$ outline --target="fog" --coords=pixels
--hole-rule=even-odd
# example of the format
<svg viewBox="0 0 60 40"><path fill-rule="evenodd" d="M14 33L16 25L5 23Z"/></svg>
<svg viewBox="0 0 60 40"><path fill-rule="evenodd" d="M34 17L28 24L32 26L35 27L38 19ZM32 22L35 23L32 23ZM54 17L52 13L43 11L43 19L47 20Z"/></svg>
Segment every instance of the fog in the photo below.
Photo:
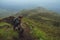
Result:
<svg viewBox="0 0 60 40"><path fill-rule="evenodd" d="M58 12L60 9L60 0L0 0L0 8L11 9L17 10L29 8L40 7L49 8L47 9L56 10L56 8Z"/></svg>

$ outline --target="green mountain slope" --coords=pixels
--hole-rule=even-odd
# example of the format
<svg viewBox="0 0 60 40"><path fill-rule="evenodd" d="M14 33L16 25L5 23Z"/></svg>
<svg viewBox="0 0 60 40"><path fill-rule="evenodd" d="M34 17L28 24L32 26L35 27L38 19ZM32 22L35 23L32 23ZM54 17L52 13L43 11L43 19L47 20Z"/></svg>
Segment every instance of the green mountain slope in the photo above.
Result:
<svg viewBox="0 0 60 40"><path fill-rule="evenodd" d="M60 27L53 27L52 25L48 25L44 23L44 24L40 22L37 22L28 18L24 17L22 20L22 28L23 26L25 30L23 31L27 31L23 33L26 34L27 34L29 31L30 35L32 35L35 40L60 40ZM10 24L5 22L0 22L0 40L15 40L16 39L17 40L18 38L18 33L11 28L14 27ZM24 34L26 40L27 37L28 39L29 35L28 36L28 37L25 35ZM9 25L9 29L7 26L4 25ZM1 28L1 26L2 26L2 27ZM26 28L27 28L27 29L26 30ZM24 39L24 38L23 37L23 39Z"/></svg>
<svg viewBox="0 0 60 40"><path fill-rule="evenodd" d="M34 9L28 10L24 10L20 12L17 13L16 16L21 15L22 15L29 18L36 19L36 20L41 18L42 16L43 19L47 19L50 20L48 19L53 20L59 21L60 19L60 15L55 12L54 12L50 10L48 10L44 8L39 7Z"/></svg>
<svg viewBox="0 0 60 40"><path fill-rule="evenodd" d="M0 40L14 40L16 38L17 40L18 35L19 34L12 29L12 25L8 23L4 22L0 22ZM9 26L9 27L8 28L8 26Z"/></svg>
<svg viewBox="0 0 60 40"><path fill-rule="evenodd" d="M23 21L25 24L26 26L27 24L30 29L30 32L36 39L41 40L60 40L60 35L59 37L60 34L59 30L60 32L60 27L54 27L50 25L44 24L39 23L41 22L36 22L33 20L26 18L24 18Z"/></svg>
<svg viewBox="0 0 60 40"><path fill-rule="evenodd" d="M32 35L32 36L35 40L60 40L60 21L59 20L60 20L60 15L55 12L53 12L44 8L39 7L39 8L33 9L32 10L23 10L23 11L19 12L16 15L13 16L20 16L21 15L25 16L23 17L23 19L22 19L22 26L24 28L24 38L23 39L26 38L26 39L29 38L30 39L31 36L30 35ZM18 38L17 37L18 37L18 33L17 32L13 31L13 29L12 29L12 25L9 24L9 23L2 22L2 23L0 22L0 26L4 26L3 28L0 29L1 32L0 32L0 39L4 40L5 39L5 40L13 40L16 39L17 40ZM9 25L10 27L7 29L7 27L5 28L5 26L4 25ZM26 35L28 35L27 37ZM27 34L30 34L30 35ZM2 38L1 38L2 37ZM17 38L17 39L16 38Z"/></svg>
<svg viewBox="0 0 60 40"><path fill-rule="evenodd" d="M57 13L52 11L48 10L47 9L38 7L38 8L33 9L29 10L24 10L20 12L18 12L15 16L23 15L23 16L35 21L47 24L47 25L58 26L56 27L60 26L60 14Z"/></svg>
<svg viewBox="0 0 60 40"><path fill-rule="evenodd" d="M23 20L28 26L29 28L30 26L32 35L36 37L36 38L40 40L40 39L43 40L60 40L60 35L59 37L60 33L59 30L60 32L60 14L57 13L50 10L44 9L46 8L40 8L39 6L39 8L28 10L24 10L20 12L17 13L16 16L22 15L26 18Z"/></svg>

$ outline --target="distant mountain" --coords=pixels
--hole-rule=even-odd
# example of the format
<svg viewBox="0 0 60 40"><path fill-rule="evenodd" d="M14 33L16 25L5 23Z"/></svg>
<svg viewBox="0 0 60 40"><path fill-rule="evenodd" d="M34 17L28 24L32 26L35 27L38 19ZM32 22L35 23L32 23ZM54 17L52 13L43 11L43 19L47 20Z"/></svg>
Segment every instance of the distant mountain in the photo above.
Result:
<svg viewBox="0 0 60 40"><path fill-rule="evenodd" d="M4 9L1 9L0 7L0 18L2 18L10 16L16 14L16 13L17 12L8 10Z"/></svg>
<svg viewBox="0 0 60 40"><path fill-rule="evenodd" d="M17 13L16 16L21 15L22 15L29 18L35 19L37 20L41 18L44 19L49 20L47 19L52 20L54 20L59 21L60 19L60 15L56 12L50 10L40 7L37 8L28 10L23 10ZM37 18L38 19L36 19L36 18Z"/></svg>

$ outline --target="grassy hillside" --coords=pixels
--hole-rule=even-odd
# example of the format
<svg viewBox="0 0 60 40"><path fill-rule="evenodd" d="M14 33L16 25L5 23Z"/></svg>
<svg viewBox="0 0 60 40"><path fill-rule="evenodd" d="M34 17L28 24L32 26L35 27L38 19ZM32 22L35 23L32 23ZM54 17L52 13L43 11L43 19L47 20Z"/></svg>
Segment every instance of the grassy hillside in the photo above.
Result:
<svg viewBox="0 0 60 40"><path fill-rule="evenodd" d="M60 29L60 14L57 13L50 10L44 9L46 8L40 8L39 6L39 8L28 10L24 10L20 12L17 13L16 16L22 15L27 19L22 20L29 26L27 27L30 27L32 32L31 32L33 36L37 37L37 39L43 38L41 39L44 40L60 40L60 31L59 33Z"/></svg>
<svg viewBox="0 0 60 40"><path fill-rule="evenodd" d="M35 40L60 40L60 27L55 27L51 25L48 25L44 23L41 23L41 22L37 22L33 20L25 17L25 18L22 19L22 27L24 27L26 29L26 32L24 34L26 34L27 33L27 31L29 31L30 35L32 35ZM18 33L12 29L13 26L10 24L5 22L0 22L0 40L15 40L15 39L18 40ZM25 38L27 38L26 35L25 35ZM28 28L28 30L25 27L27 27ZM5 25L8 25L8 26ZM9 26L9 28L8 27ZM30 31L29 30L30 30ZM28 36L29 36L29 35ZM23 38L24 39L24 38Z"/></svg>
<svg viewBox="0 0 60 40"><path fill-rule="evenodd" d="M24 38L23 38L24 40L28 38L33 40L34 39L34 40L60 40L60 15L55 12L53 12L44 8L41 8L39 7L40 8L32 9L32 10L23 10L23 11L19 12L15 16L20 16L20 15L23 15L23 19L22 19L22 26L24 28L24 34L23 35L24 35ZM0 38L1 40L18 40L18 33L12 29L14 27L10 24L5 22L0 22ZM8 26L5 25L8 25ZM9 20L8 20L9 21ZM8 26L9 26L9 27ZM32 38L33 38L33 39Z"/></svg>
<svg viewBox="0 0 60 40"><path fill-rule="evenodd" d="M59 37L60 33L59 30L60 32L60 27L53 27L52 25L42 24L40 22L36 22L33 20L26 18L25 19L24 17L23 22L27 23L25 24L29 26L27 27L30 27L30 33L39 40L41 39L42 40L60 40L60 35Z"/></svg>
<svg viewBox="0 0 60 40"><path fill-rule="evenodd" d="M0 22L0 40L14 40L16 38L17 40L18 34L17 32L14 32L13 28L12 30L12 25L8 23L4 22ZM9 27L8 28L8 26L9 26Z"/></svg>
<svg viewBox="0 0 60 40"><path fill-rule="evenodd" d="M58 27L60 26L60 14L57 13L47 9L38 7L38 8L33 9L29 10L24 10L20 12L18 12L15 16L23 15L23 16L33 20L37 22L44 23L48 25L50 25Z"/></svg>
<svg viewBox="0 0 60 40"><path fill-rule="evenodd" d="M25 16L26 17L31 18L36 20L39 19L40 20L42 16L43 21L44 20L47 19L59 21L60 19L60 15L57 13L47 9L38 7L38 8L33 9L29 10L22 10L22 11L17 13L16 16L21 15Z"/></svg>

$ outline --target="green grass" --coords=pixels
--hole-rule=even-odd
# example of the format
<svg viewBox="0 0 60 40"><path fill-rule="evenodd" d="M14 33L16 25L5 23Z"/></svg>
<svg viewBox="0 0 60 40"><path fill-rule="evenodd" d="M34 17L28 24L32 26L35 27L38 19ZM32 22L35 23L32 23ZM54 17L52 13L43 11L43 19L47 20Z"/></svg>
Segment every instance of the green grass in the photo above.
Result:
<svg viewBox="0 0 60 40"><path fill-rule="evenodd" d="M54 27L55 26L44 24L46 23L41 24L41 22L35 22L34 20L26 18L23 19L23 20L28 26L29 27L30 27L32 35L39 39L40 40L40 38L43 40L60 40L59 36L60 38L60 36L57 35L60 35L59 33L60 33L59 31L58 33L59 30L57 29L60 29L60 28Z"/></svg>
<svg viewBox="0 0 60 40"><path fill-rule="evenodd" d="M0 29L0 40L13 40L13 38L18 38L18 33L16 32L12 29L12 25L8 23L4 22L2 22L1 21L0 26L9 25L11 27L9 28L5 28L5 27Z"/></svg>
<svg viewBox="0 0 60 40"><path fill-rule="evenodd" d="M28 20L24 19L25 23L26 21L29 26L31 30L32 35L38 39L38 40L42 39L43 40L47 40L46 33L40 30L37 25L39 23L35 23L35 22L28 19L26 19Z"/></svg>
<svg viewBox="0 0 60 40"><path fill-rule="evenodd" d="M6 40L10 39L8 40L12 40L14 36L15 37L17 38L18 37L18 33L13 31L14 30L9 29L11 30L0 29L0 40L1 38L5 40Z"/></svg>
<svg viewBox="0 0 60 40"><path fill-rule="evenodd" d="M11 26L11 24L4 22L0 22L0 26L8 25Z"/></svg>
<svg viewBox="0 0 60 40"><path fill-rule="evenodd" d="M60 26L59 28L55 27L51 26L53 25L48 25L44 23L42 25L41 22L36 22L33 20L27 18L23 18L23 20L22 21L27 24L30 29L30 32L32 36L39 40L60 40L60 35L59 37L60 33ZM4 22L2 22L1 21L0 26L9 25L11 27L9 28L0 28L0 40L13 40L13 38L18 38L18 33L12 29L12 25L8 23Z"/></svg>

